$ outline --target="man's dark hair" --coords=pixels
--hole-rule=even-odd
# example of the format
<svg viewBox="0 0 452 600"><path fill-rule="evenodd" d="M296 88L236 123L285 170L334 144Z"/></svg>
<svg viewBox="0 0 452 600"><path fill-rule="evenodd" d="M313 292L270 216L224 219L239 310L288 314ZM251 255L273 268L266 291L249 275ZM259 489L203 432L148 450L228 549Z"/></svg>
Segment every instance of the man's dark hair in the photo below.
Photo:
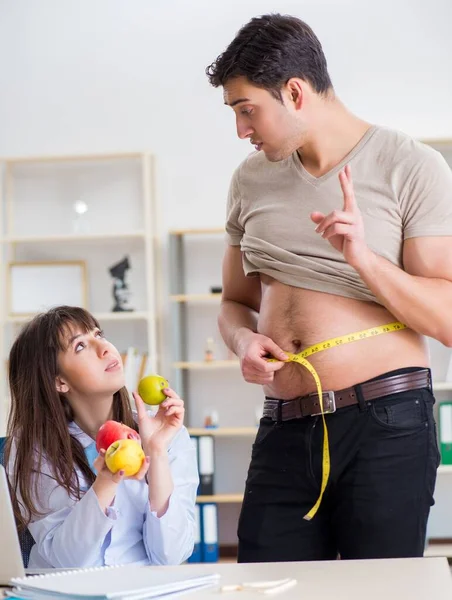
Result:
<svg viewBox="0 0 452 600"><path fill-rule="evenodd" d="M327 67L327 63L320 42L310 27L303 21L293 16L277 14L270 14L254 18L242 27L227 49L205 70L210 82L215 87L224 86L227 81L235 77L244 76L253 84L267 90L277 99L282 102L281 89L290 78L297 77L307 81L318 94L325 94L332 86Z"/></svg>

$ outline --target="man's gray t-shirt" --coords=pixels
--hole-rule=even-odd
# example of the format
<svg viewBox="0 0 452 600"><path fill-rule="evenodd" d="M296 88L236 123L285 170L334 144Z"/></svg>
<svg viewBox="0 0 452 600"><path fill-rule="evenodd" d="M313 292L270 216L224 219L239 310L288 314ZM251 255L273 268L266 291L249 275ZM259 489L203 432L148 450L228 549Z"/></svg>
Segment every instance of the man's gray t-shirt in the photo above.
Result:
<svg viewBox="0 0 452 600"><path fill-rule="evenodd" d="M228 244L241 246L245 275L266 274L287 285L370 301L377 301L356 272L330 243L315 232L315 225L309 217L315 210L326 214L343 207L343 196L338 178L339 171L348 163L351 167L356 200L363 217L367 244L375 252L403 269L402 257L403 241L408 238L432 236L452 236L452 172L440 153L402 133L373 125L340 164L318 179L305 171L297 152L281 162L269 162L263 152L256 152L247 157L234 173L229 192L226 227Z"/></svg>

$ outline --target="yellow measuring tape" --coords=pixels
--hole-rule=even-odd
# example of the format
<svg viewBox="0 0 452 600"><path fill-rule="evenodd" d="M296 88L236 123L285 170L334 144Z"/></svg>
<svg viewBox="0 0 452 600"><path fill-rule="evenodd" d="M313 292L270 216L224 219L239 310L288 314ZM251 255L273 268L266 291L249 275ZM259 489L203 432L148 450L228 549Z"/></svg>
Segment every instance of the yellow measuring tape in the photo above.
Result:
<svg viewBox="0 0 452 600"><path fill-rule="evenodd" d="M405 329L407 326L399 322L395 322L385 325L379 326L338 337L327 340L309 347L297 354L287 353L288 358L285 362L296 362L305 367L311 374L315 381L320 404L320 409L323 422L323 429L324 433L323 444L322 469L322 477L320 493L318 499L315 504L311 509L304 517L305 520L311 520L315 515L321 503L327 484L330 472L330 458L328 432L323 407L322 388L320 379L315 369L306 358L316 353L335 347L369 338L379 335ZM269 359L269 362L281 362L276 359Z"/></svg>

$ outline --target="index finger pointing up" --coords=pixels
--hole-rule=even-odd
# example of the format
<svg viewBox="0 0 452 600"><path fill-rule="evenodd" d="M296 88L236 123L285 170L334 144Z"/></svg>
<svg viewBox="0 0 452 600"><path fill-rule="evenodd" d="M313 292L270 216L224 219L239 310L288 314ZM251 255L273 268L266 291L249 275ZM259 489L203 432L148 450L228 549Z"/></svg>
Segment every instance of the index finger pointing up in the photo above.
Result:
<svg viewBox="0 0 452 600"><path fill-rule="evenodd" d="M344 170L341 170L339 174L339 178L343 194L344 200L343 210L347 212L353 211L356 206L356 202L354 194L353 183L351 173L351 169L349 165L346 165Z"/></svg>

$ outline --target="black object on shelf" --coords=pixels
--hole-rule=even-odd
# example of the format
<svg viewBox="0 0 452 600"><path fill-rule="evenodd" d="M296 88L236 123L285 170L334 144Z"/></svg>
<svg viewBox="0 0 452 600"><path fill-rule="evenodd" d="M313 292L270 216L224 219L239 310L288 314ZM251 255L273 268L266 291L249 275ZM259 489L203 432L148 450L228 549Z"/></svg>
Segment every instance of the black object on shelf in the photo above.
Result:
<svg viewBox="0 0 452 600"><path fill-rule="evenodd" d="M130 291L126 279L126 273L130 268L129 258L126 256L125 258L116 264L109 268L109 272L113 279L113 284L112 293L114 300L114 304L112 312L132 312L134 309L129 306L128 301L129 303Z"/></svg>

